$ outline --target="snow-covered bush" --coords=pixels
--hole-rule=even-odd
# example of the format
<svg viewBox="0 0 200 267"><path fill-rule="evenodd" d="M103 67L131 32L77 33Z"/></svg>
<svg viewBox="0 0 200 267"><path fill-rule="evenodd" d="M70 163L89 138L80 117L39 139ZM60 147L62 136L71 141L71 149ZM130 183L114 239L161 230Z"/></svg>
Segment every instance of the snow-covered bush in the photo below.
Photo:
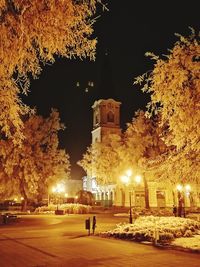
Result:
<svg viewBox="0 0 200 267"><path fill-rule="evenodd" d="M186 237L191 236L195 234L199 234L200 227L200 223L196 221L189 219L177 217L163 217L145 216L141 216L135 220L133 224L128 224L126 223L122 224L118 224L116 228L107 232L101 233L102 236L107 237L113 237L127 239L137 241L150 241L152 242L156 240L161 243L169 242L175 238L182 237Z"/></svg>
<svg viewBox="0 0 200 267"><path fill-rule="evenodd" d="M174 236L175 238L179 238L183 236L183 232L180 231L182 230L177 230L175 231L174 232Z"/></svg>
<svg viewBox="0 0 200 267"><path fill-rule="evenodd" d="M65 204L59 205L59 210L64 210L64 213L67 214L85 214L90 213L90 212L92 208L91 206L79 204L69 203L70 204ZM37 213L54 213L57 208L57 205L51 204L52 205L38 207L35 211Z"/></svg>
<svg viewBox="0 0 200 267"><path fill-rule="evenodd" d="M141 216L152 216L150 215L157 216L173 216L173 212L172 208L168 208L152 209L138 208L134 208L133 210L133 214L137 214Z"/></svg>
<svg viewBox="0 0 200 267"><path fill-rule="evenodd" d="M197 251L200 252L200 232L199 235L197 235L190 237L185 238L185 237L174 239L176 240L172 241L172 245L176 246L181 247L192 249Z"/></svg>
<svg viewBox="0 0 200 267"><path fill-rule="evenodd" d="M174 235L172 233L166 232L163 232L159 233L159 240L157 240L161 243L168 242L174 239Z"/></svg>
<svg viewBox="0 0 200 267"><path fill-rule="evenodd" d="M183 236L184 237L192 237L193 235L192 231L190 230L186 230Z"/></svg>

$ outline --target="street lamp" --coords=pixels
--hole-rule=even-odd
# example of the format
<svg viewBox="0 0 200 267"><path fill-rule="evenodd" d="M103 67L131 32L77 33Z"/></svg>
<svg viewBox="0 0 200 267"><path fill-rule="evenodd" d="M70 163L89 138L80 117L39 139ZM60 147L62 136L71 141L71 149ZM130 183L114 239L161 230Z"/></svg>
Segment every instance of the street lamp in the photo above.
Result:
<svg viewBox="0 0 200 267"><path fill-rule="evenodd" d="M122 183L126 185L127 187L130 183L130 182L132 174L132 169L131 171L130 169L126 171L126 175L121 176L121 179ZM132 211L132 193L130 189L129 192L129 199L130 213L129 222L131 225L133 220ZM135 177L135 181L138 185L141 181L141 177L142 176L138 175L136 176Z"/></svg>
<svg viewBox="0 0 200 267"><path fill-rule="evenodd" d="M176 187L176 188L178 192L178 216L181 217L182 215L182 209L184 214L184 218L185 216L185 203L184 192L186 196L189 196L191 191L191 186L188 184L187 184L184 186L180 184L179 183Z"/></svg>
<svg viewBox="0 0 200 267"><path fill-rule="evenodd" d="M77 203L78 197L76 194L75 199L75 203Z"/></svg>
<svg viewBox="0 0 200 267"><path fill-rule="evenodd" d="M126 175L129 177L133 176L132 175L132 171L133 170L129 169L126 171Z"/></svg>
<svg viewBox="0 0 200 267"><path fill-rule="evenodd" d="M127 170L127 174L129 174L129 176L127 175L125 175L121 176L121 179L122 183L126 185L127 187L130 182L130 171L129 173ZM129 192L129 202L130 210L129 223L132 224L132 200L131 193L132 193L130 189Z"/></svg>
<svg viewBox="0 0 200 267"><path fill-rule="evenodd" d="M135 182L138 184L140 184L142 177L140 175L136 175L135 178Z"/></svg>
<svg viewBox="0 0 200 267"><path fill-rule="evenodd" d="M178 194L178 215L180 218L182 214L183 202L183 195L182 197L183 186L180 184L179 183L176 187Z"/></svg>
<svg viewBox="0 0 200 267"><path fill-rule="evenodd" d="M123 175L125 176L121 176L121 179L122 183L126 184L127 185L129 183L130 179L130 177Z"/></svg>
<svg viewBox="0 0 200 267"><path fill-rule="evenodd" d="M131 170L128 170L126 173L127 175L122 176L121 179L123 183L124 183L127 187L130 182L130 178L132 174ZM132 193L130 189L129 192L129 202L130 210L129 223L132 224Z"/></svg>
<svg viewBox="0 0 200 267"><path fill-rule="evenodd" d="M191 191L191 186L189 184L185 185L185 187L186 195L189 196Z"/></svg>
<svg viewBox="0 0 200 267"><path fill-rule="evenodd" d="M178 184L177 187L176 187L179 192L181 192L183 190L183 186L180 184Z"/></svg>
<svg viewBox="0 0 200 267"><path fill-rule="evenodd" d="M60 198L60 194L65 192L65 188L63 184L60 183L58 184L54 187L52 188L52 192L56 194L57 194L57 199L59 195L59 199ZM57 202L57 211L58 209L58 200Z"/></svg>

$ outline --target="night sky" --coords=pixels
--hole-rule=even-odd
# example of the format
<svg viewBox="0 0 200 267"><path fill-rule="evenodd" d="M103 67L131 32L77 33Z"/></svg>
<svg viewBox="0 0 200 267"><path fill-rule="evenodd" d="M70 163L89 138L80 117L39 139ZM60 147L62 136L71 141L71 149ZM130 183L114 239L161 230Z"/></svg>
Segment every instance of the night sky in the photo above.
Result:
<svg viewBox="0 0 200 267"><path fill-rule="evenodd" d="M167 49L172 48L173 44L177 39L174 35L175 32L186 35L190 32L188 28L190 26L199 31L200 27L198 1L141 1L125 0L121 1L117 0L113 0L108 4L109 12L98 12L101 16L96 23L94 35L98 37L98 42L95 62L75 60L71 60L59 58L53 65L45 67L39 79L32 81L29 96L23 98L24 102L32 107L36 106L39 114L46 116L48 115L52 107L57 108L60 113L61 120L66 125L66 129L60 135L60 146L69 153L72 166L72 170L71 174L73 179L80 179L84 174L81 168L76 165L77 161L82 158L82 154L85 152L91 141L92 119L92 109L91 107L95 100L111 98L122 102L121 109L121 127L125 128L126 123L131 121L135 111L140 108L144 110L149 98L136 87L132 85L135 77L153 68L153 64L149 59L144 56L145 52L150 51L158 55L167 54ZM88 85L89 80L94 83L93 87ZM78 81L80 86L76 85Z"/></svg>

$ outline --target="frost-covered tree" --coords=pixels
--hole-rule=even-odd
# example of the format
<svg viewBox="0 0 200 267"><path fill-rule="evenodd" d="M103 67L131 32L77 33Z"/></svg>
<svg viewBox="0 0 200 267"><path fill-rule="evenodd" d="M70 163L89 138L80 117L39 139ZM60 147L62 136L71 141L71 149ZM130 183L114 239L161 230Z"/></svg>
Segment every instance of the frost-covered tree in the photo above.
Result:
<svg viewBox="0 0 200 267"><path fill-rule="evenodd" d="M92 193L93 192L82 190L81 190L76 193L77 197L77 202L84 205L90 205L92 206L94 202L94 197Z"/></svg>
<svg viewBox="0 0 200 267"><path fill-rule="evenodd" d="M109 134L103 138L102 142L97 142L93 144L88 148L86 153L83 156L82 160L78 162L78 166L79 165L85 170L88 175L92 177L96 177L96 180L98 184L102 185L116 183L119 178L119 170L121 166L120 163L120 159L118 151L121 145L121 137L117 135L113 134Z"/></svg>
<svg viewBox="0 0 200 267"><path fill-rule="evenodd" d="M168 135L166 140L170 145L174 145L179 149L185 148L187 146L189 150L200 151L200 109L199 105L200 101L200 41L199 36L196 36L193 30L192 35L187 38L179 35L180 40L176 42L174 46L164 58L160 58L149 53L146 54L152 56L155 61L153 71L140 77L136 78L136 83L144 82L144 86L142 90L151 94L151 101L148 105L150 112L159 112L161 115L161 121L163 125L168 125Z"/></svg>
<svg viewBox="0 0 200 267"><path fill-rule="evenodd" d="M0 3L0 93L0 130L7 136L12 138L16 142L23 137L21 130L23 124L21 120L21 116L27 113L28 108L24 106L19 97L18 94L22 92L26 94L29 86L29 77L37 78L41 71L44 64L54 62L56 56L60 56L69 58L76 57L82 58L87 57L94 59L96 39L90 35L93 33L94 14L96 10L96 5L100 0L42 0L1 0Z"/></svg>
<svg viewBox="0 0 200 267"><path fill-rule="evenodd" d="M0 168L0 192L1 196L13 196L14 194L21 195L24 199L24 208L25 210L28 199L39 198L51 183L64 177L68 179L70 166L69 157L66 152L58 147L59 140L58 139L58 131L64 128L60 121L58 111L53 110L48 118L43 118L42 116L32 115L25 119L23 131L24 138L19 147L15 145L10 139L6 140L0 139L0 159L1 163Z"/></svg>
<svg viewBox="0 0 200 267"><path fill-rule="evenodd" d="M132 120L132 123L128 123L127 126L124 137L125 139L127 150L130 156L137 165L139 165L139 161L143 158L153 158L165 152L166 146L164 142L161 137L162 130L159 126L159 117L149 118L147 117L144 111L140 110L136 112L135 116Z"/></svg>
<svg viewBox="0 0 200 267"><path fill-rule="evenodd" d="M156 60L152 71L136 78L136 83L144 84L142 90L151 94L151 100L148 106L150 115L159 113L161 120L161 124L164 130L162 134L163 139L168 146L171 146L167 154L159 156L154 161L150 162L149 167L154 168L158 173L157 177L163 180L167 179L173 183L195 182L199 184L200 160L199 162L200 140L200 89L200 41L199 36L195 35L194 29L189 37L178 35L180 39L175 43L174 47L170 50L168 55L163 58L159 58L151 53L146 53Z"/></svg>
<svg viewBox="0 0 200 267"><path fill-rule="evenodd" d="M144 111L137 111L134 118L133 117L132 123L127 123L127 128L124 134L124 142L125 146L122 152L124 155L122 158L132 166L135 174L141 174L143 179L145 191L145 200L146 208L149 208L148 189L148 180L152 179L152 174L145 163L156 158L159 155L164 153L168 149L161 137L161 129L159 126L159 117L149 118L146 116Z"/></svg>

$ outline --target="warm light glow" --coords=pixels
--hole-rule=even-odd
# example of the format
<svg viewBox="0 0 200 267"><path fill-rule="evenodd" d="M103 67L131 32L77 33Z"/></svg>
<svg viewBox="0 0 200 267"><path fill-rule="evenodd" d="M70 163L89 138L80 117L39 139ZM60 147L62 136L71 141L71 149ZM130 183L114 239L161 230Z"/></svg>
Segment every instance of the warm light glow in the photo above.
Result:
<svg viewBox="0 0 200 267"><path fill-rule="evenodd" d="M21 200L24 200L23 196L22 198L21 196Z"/></svg>
<svg viewBox="0 0 200 267"><path fill-rule="evenodd" d="M64 193L65 192L65 188L63 184L59 183L61 184L57 184L54 188L53 186L52 191L54 193Z"/></svg>
<svg viewBox="0 0 200 267"><path fill-rule="evenodd" d="M66 197L68 197L68 194L66 193L63 195Z"/></svg>
<svg viewBox="0 0 200 267"><path fill-rule="evenodd" d="M97 184L95 179L92 179L91 183L92 185L92 190L96 190L97 188Z"/></svg>
<svg viewBox="0 0 200 267"><path fill-rule="evenodd" d="M139 175L135 176L135 182L139 184L140 183L142 178L140 177L142 176Z"/></svg>
<svg viewBox="0 0 200 267"><path fill-rule="evenodd" d="M128 176L121 176L121 179L122 183L127 184L129 183L130 179L130 177Z"/></svg>
<svg viewBox="0 0 200 267"><path fill-rule="evenodd" d="M75 196L75 199L78 199L78 196Z"/></svg>
<svg viewBox="0 0 200 267"><path fill-rule="evenodd" d="M126 171L126 174L129 178L132 174L132 170L130 169Z"/></svg>
<svg viewBox="0 0 200 267"><path fill-rule="evenodd" d="M18 199L19 198L14 198L14 201L17 201Z"/></svg>
<svg viewBox="0 0 200 267"><path fill-rule="evenodd" d="M182 185L178 184L176 188L177 188L178 191L182 191L183 187Z"/></svg>
<svg viewBox="0 0 200 267"><path fill-rule="evenodd" d="M191 191L191 187L188 183L185 187L185 189L187 192Z"/></svg>

